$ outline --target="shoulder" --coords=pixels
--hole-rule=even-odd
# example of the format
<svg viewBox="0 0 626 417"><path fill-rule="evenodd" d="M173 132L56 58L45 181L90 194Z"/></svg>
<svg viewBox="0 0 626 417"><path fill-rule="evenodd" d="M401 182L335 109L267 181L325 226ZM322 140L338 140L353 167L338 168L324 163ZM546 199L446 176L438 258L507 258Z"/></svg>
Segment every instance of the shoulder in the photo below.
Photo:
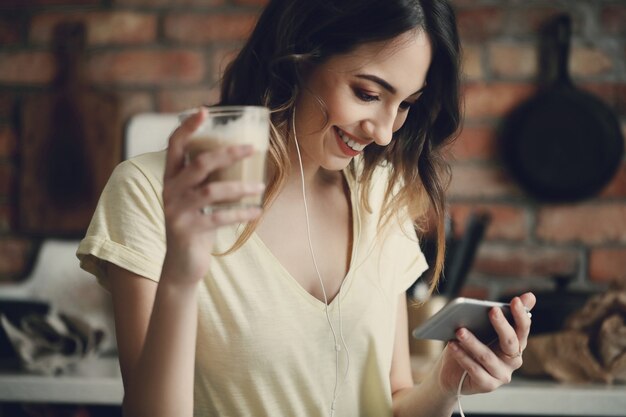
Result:
<svg viewBox="0 0 626 417"><path fill-rule="evenodd" d="M165 165L166 151L161 151L143 154L121 162L115 169L111 176L111 181L117 184L122 183L148 183L157 188L162 188Z"/></svg>

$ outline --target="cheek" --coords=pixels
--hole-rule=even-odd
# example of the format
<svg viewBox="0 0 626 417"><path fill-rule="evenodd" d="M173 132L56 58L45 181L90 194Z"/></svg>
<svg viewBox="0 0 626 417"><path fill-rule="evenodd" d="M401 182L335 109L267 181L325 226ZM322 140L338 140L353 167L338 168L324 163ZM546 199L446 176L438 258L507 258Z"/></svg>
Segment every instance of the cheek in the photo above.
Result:
<svg viewBox="0 0 626 417"><path fill-rule="evenodd" d="M325 102L328 115L328 119L329 125L344 125L350 123L350 120L354 118L355 113L355 109L352 108L349 101L342 95L335 93L326 95Z"/></svg>

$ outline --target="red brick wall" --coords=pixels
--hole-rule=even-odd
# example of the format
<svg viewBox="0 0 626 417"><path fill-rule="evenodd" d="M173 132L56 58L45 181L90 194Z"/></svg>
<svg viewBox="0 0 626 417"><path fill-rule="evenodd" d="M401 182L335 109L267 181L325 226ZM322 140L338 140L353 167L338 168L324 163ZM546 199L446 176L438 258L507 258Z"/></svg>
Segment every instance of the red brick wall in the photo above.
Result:
<svg viewBox="0 0 626 417"><path fill-rule="evenodd" d="M565 10L573 17L573 40L569 65L576 84L600 97L616 112L626 134L626 1L535 1L529 2L456 0L459 22L465 53L465 113L464 130L451 151L454 156L453 179L449 193L453 218L462 226L470 210L481 209L492 212L492 220L469 282L473 293L495 296L505 288L539 287L554 275L569 275L578 285L586 286L626 279L626 159L615 178L597 197L576 204L560 205L547 205L530 200L515 184L503 168L498 155L496 129L503 116L520 102L534 93L538 71L538 28L550 17Z"/></svg>
<svg viewBox="0 0 626 417"><path fill-rule="evenodd" d="M605 282L626 278L626 163L615 179L598 197L575 205L549 206L533 202L513 183L499 162L495 131L498 121L522 100L534 94L537 71L537 32L540 25L553 15L566 10L573 16L574 37L570 67L578 85L598 95L618 113L626 132L626 0L569 0L565 2L546 0L455 0L465 54L464 63L465 120L463 132L451 151L455 159L450 194L452 213L461 230L468 212L477 208L491 211L493 219L470 281L474 289L498 290L503 286L533 286L556 274L565 274L582 283ZM83 20L88 26L88 69L90 78L96 86L117 92L123 99L123 112L126 118L140 111L179 111L214 99L220 71L249 32L265 0L0 0L0 281L14 279L26 268L34 246L32 240L22 237L15 229L15 195L19 141L12 125L13 112L23 96L44 91L55 73L50 47L51 30L57 22L67 20Z"/></svg>

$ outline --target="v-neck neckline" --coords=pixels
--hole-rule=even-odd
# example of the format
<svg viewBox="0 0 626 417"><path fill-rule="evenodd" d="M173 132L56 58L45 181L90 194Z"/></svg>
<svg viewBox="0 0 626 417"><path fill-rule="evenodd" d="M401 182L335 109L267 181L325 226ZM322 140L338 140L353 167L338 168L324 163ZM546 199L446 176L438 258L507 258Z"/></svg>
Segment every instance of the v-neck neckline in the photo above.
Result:
<svg viewBox="0 0 626 417"><path fill-rule="evenodd" d="M352 241L350 259L348 269L343 279L338 292L328 304L328 308L331 310L336 303L338 298L344 299L349 289L352 278L354 267L357 260L356 258L357 250L360 225L357 205L360 203L356 197L356 189L357 185L348 169L350 168L345 168L342 173L348 187L350 199ZM289 282L301 295L315 306L321 309L325 309L326 305L324 300L318 298L305 289L287 269L260 237L255 230L250 238L267 256L274 263L278 266L287 282Z"/></svg>

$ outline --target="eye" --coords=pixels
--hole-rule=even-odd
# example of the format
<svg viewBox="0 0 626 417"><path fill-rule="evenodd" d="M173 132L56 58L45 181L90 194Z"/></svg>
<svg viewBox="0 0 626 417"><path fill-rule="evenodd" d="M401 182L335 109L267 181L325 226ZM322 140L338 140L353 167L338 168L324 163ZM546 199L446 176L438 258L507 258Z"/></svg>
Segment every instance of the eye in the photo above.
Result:
<svg viewBox="0 0 626 417"><path fill-rule="evenodd" d="M354 89L354 93L356 97L362 101L367 102L371 102L380 100L378 96L372 95L363 90L359 89Z"/></svg>

